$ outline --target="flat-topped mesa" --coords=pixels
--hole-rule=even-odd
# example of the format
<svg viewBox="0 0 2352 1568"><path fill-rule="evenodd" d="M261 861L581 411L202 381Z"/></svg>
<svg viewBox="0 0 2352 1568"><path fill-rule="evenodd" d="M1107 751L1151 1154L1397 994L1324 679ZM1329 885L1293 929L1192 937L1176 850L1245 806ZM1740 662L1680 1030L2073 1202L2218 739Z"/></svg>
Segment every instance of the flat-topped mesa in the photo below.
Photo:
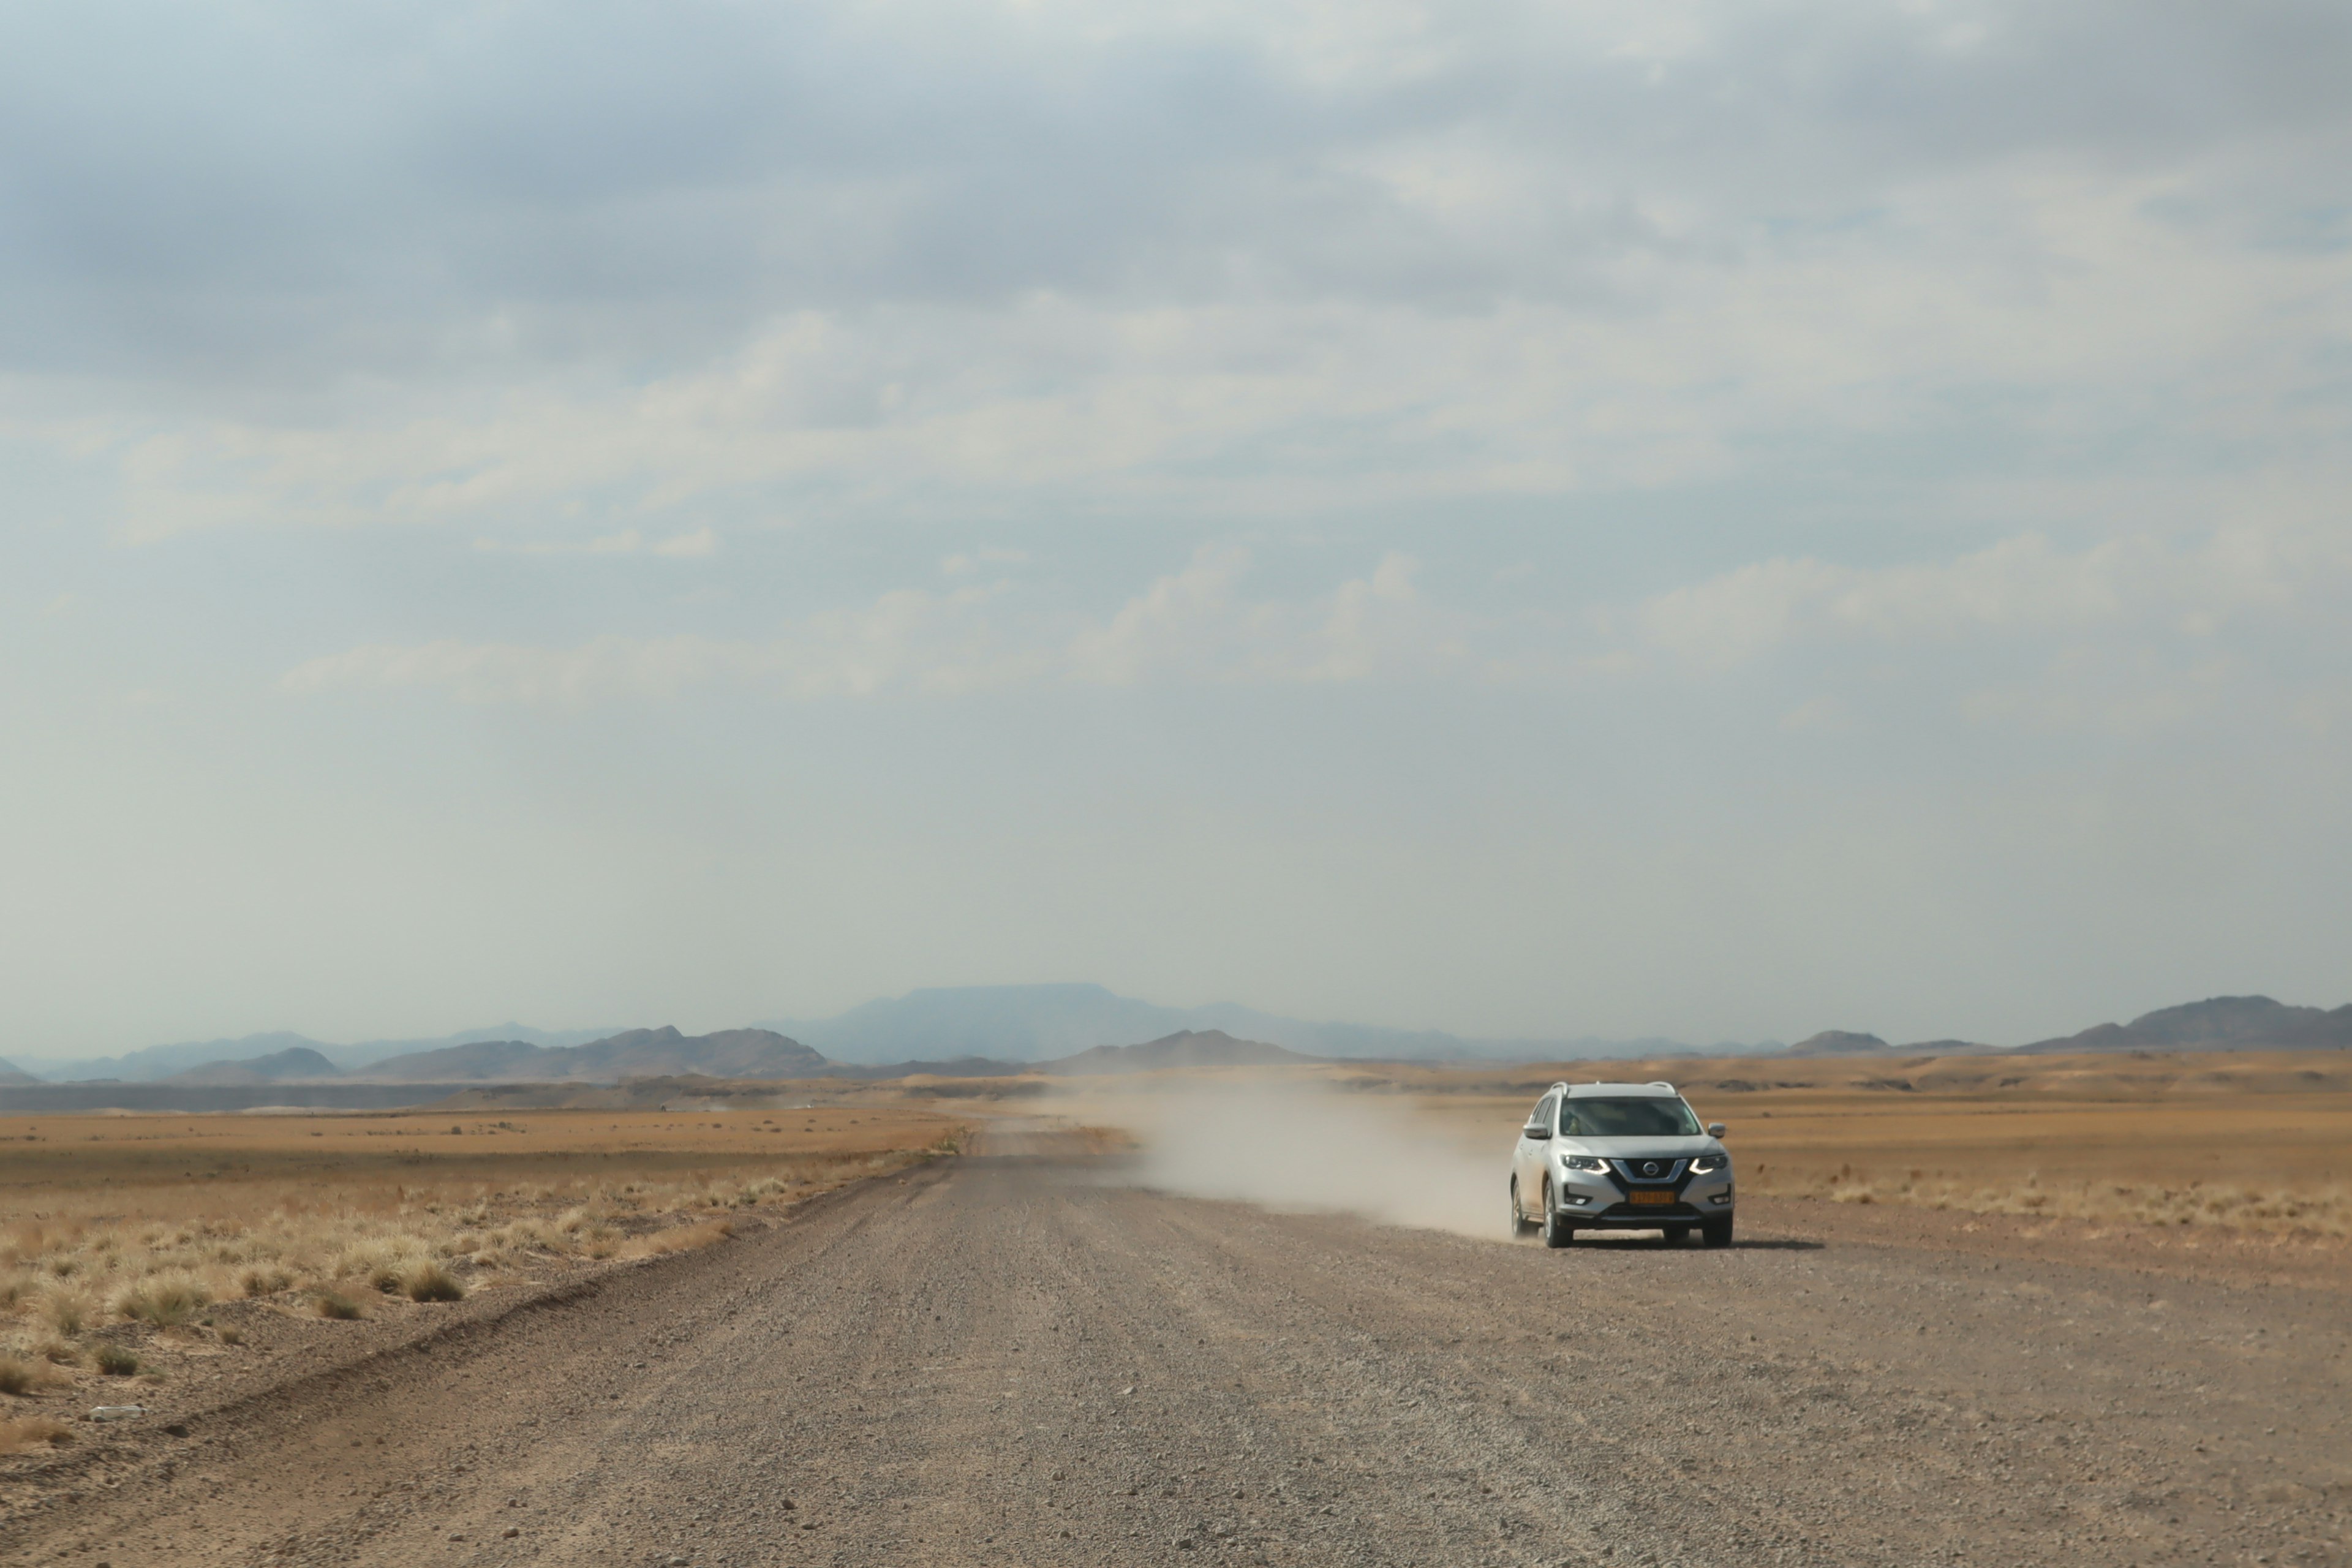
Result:
<svg viewBox="0 0 2352 1568"><path fill-rule="evenodd" d="M1182 1031L1132 1046L1100 1046L1039 1066L1040 1072L1072 1076L1209 1067L1305 1064L1319 1059L1265 1042L1238 1039L1221 1030Z"/></svg>
<svg viewBox="0 0 2352 1568"><path fill-rule="evenodd" d="M1836 1030L1830 1030L1818 1033L1789 1047L1787 1054L1799 1057L1854 1055L1887 1053L1893 1049L1885 1039L1872 1034Z"/></svg>
<svg viewBox="0 0 2352 1568"><path fill-rule="evenodd" d="M615 1082L623 1079L695 1075L723 1079L784 1079L819 1074L829 1065L820 1053L780 1033L754 1027L686 1036L673 1025L626 1031L577 1047L545 1047L517 1041L479 1042L397 1057L373 1064L363 1075L371 1079L411 1082L534 1081Z"/></svg>

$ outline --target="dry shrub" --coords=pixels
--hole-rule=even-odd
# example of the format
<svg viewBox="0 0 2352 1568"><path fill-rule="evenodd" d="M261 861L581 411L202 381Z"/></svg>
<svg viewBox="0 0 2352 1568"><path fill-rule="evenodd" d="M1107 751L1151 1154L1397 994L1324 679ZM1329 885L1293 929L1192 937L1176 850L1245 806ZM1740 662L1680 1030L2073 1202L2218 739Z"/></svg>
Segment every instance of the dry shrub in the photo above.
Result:
<svg viewBox="0 0 2352 1568"><path fill-rule="evenodd" d="M48 1417L35 1416L0 1422L0 1453L14 1454L26 1452L42 1446L61 1447L71 1444L75 1439L71 1430L62 1423Z"/></svg>
<svg viewBox="0 0 2352 1568"><path fill-rule="evenodd" d="M39 1342L34 1348L36 1352L51 1363L68 1366L78 1364L81 1355L77 1348L60 1338L51 1337Z"/></svg>
<svg viewBox="0 0 2352 1568"><path fill-rule="evenodd" d="M70 1337L78 1335L82 1331L89 1312L89 1303L79 1293L63 1290L53 1290L45 1299L46 1312L50 1324L60 1334Z"/></svg>
<svg viewBox="0 0 2352 1568"><path fill-rule="evenodd" d="M365 1316L362 1306L356 1300L331 1290L320 1290L313 1299L314 1309L318 1316L331 1320L350 1321L360 1319Z"/></svg>
<svg viewBox="0 0 2352 1568"><path fill-rule="evenodd" d="M402 1288L410 1300L419 1302L444 1302L460 1300L466 1293L463 1284L438 1263L428 1260L413 1268L404 1278Z"/></svg>
<svg viewBox="0 0 2352 1568"><path fill-rule="evenodd" d="M624 1256L638 1258L668 1254L696 1249L715 1244L734 1235L733 1224L722 1219L710 1219L663 1230L635 1239L621 1249Z"/></svg>
<svg viewBox="0 0 2352 1568"><path fill-rule="evenodd" d="M159 1327L180 1327L191 1322L211 1301L211 1295L191 1276L152 1278L125 1290L115 1301L115 1309L124 1318L145 1321Z"/></svg>
<svg viewBox="0 0 2352 1568"><path fill-rule="evenodd" d="M289 1289L295 1283L295 1274L281 1264L268 1263L251 1266L243 1270L238 1278L239 1290L248 1299L266 1297Z"/></svg>
<svg viewBox="0 0 2352 1568"><path fill-rule="evenodd" d="M401 1290L407 1276L429 1252L422 1239L405 1233L363 1238L345 1246L334 1258L328 1271L335 1279L358 1279L381 1293L391 1294Z"/></svg>
<svg viewBox="0 0 2352 1568"><path fill-rule="evenodd" d="M14 1355L0 1356L0 1394L15 1396L27 1395L41 1379L39 1369L34 1364Z"/></svg>
<svg viewBox="0 0 2352 1568"><path fill-rule="evenodd" d="M244 1335L241 1330L233 1325L223 1325L217 1331L217 1337L223 1344L232 1346L241 1345L244 1342Z"/></svg>
<svg viewBox="0 0 2352 1568"><path fill-rule="evenodd" d="M140 1369L141 1363L136 1354L126 1346L108 1341L96 1346L92 1352L92 1361L98 1371L104 1375L120 1377L134 1375Z"/></svg>

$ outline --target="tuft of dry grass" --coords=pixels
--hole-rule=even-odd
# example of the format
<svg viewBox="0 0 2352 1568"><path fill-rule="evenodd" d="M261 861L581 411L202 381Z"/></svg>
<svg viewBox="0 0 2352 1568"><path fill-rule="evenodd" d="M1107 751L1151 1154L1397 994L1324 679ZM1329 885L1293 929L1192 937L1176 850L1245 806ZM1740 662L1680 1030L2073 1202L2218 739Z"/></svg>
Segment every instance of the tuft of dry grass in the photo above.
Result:
<svg viewBox="0 0 2352 1568"><path fill-rule="evenodd" d="M338 1321L354 1321L362 1318L366 1315L359 1301L330 1290L320 1290L313 1297L313 1309L318 1317Z"/></svg>
<svg viewBox="0 0 2352 1568"><path fill-rule="evenodd" d="M0 1394L21 1396L30 1394L41 1380L39 1370L35 1364L16 1356L0 1356Z"/></svg>
<svg viewBox="0 0 2352 1568"><path fill-rule="evenodd" d="M723 1219L709 1219L655 1232L632 1241L623 1248L623 1256L636 1258L667 1255L707 1247L732 1237L735 1231L732 1222Z"/></svg>
<svg viewBox="0 0 2352 1568"><path fill-rule="evenodd" d="M0 1453L14 1454L27 1452L41 1447L62 1447L69 1445L75 1440L70 1428L54 1418L34 1416L0 1421Z"/></svg>
<svg viewBox="0 0 2352 1568"><path fill-rule="evenodd" d="M50 1324L58 1333L68 1338L79 1336L82 1331L89 1311L89 1304L79 1293L58 1289L45 1297L46 1314Z"/></svg>
<svg viewBox="0 0 2352 1568"><path fill-rule="evenodd" d="M438 1262L429 1260L416 1266L409 1271L402 1284L403 1292L412 1300L419 1302L447 1302L462 1300L466 1293L465 1286Z"/></svg>
<svg viewBox="0 0 2352 1568"><path fill-rule="evenodd" d="M100 1373L107 1376L125 1377L136 1374L141 1369L141 1362L137 1354L127 1347L111 1342L102 1342L92 1350L92 1363Z"/></svg>
<svg viewBox="0 0 2352 1568"><path fill-rule="evenodd" d="M209 1291L192 1275L152 1277L121 1291L113 1305L117 1313L126 1320L144 1321L160 1328L183 1327L192 1321L213 1300Z"/></svg>
<svg viewBox="0 0 2352 1568"><path fill-rule="evenodd" d="M265 1263L247 1267L236 1277L239 1292L248 1298L261 1298L273 1295L291 1288L297 1281L292 1270L278 1263Z"/></svg>

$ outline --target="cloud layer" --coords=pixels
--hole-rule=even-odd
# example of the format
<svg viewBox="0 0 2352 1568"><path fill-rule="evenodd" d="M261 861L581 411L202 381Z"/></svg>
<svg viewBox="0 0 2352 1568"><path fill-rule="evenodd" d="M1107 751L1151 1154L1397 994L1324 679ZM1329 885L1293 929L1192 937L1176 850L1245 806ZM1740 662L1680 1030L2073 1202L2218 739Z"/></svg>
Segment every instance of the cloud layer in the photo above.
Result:
<svg viewBox="0 0 2352 1568"><path fill-rule="evenodd" d="M1506 1034L2045 1036L2209 989L2341 1002L2341 889L2352 871L2352 13L2331 0L2191 6L2009 0L937 5L934 0L200 6L102 0L16 16L0 58L0 973L30 1030L119 1030L96 1047L290 1026L330 1037L439 1033L494 1017L702 1022L819 1012L915 984L1086 976L1141 994Z"/></svg>

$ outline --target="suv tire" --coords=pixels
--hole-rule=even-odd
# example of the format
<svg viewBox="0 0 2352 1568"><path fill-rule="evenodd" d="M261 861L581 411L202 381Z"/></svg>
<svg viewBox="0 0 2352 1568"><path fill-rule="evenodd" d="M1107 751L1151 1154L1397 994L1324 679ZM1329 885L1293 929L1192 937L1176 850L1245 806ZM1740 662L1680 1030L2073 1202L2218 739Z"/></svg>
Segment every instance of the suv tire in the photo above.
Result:
<svg viewBox="0 0 2352 1568"><path fill-rule="evenodd" d="M1687 1240L1691 1227L1687 1225L1668 1225L1662 1227L1664 1244L1670 1247L1682 1245Z"/></svg>
<svg viewBox="0 0 2352 1568"><path fill-rule="evenodd" d="M1510 1216L1510 1234L1514 1239L1521 1239L1534 1233L1538 1227L1537 1222L1529 1219L1525 1214L1520 1200L1517 1179L1513 1177L1509 1185Z"/></svg>
<svg viewBox="0 0 2352 1568"><path fill-rule="evenodd" d="M1719 1218L1710 1218L1703 1221L1701 1226L1704 1244L1709 1247L1723 1247L1730 1245L1734 1232L1734 1217L1727 1214Z"/></svg>
<svg viewBox="0 0 2352 1568"><path fill-rule="evenodd" d="M1555 1206L1550 1181L1547 1176L1544 1186L1543 1197L1544 1205L1542 1228L1545 1246L1555 1248L1565 1247L1572 1242L1575 1233L1574 1227L1567 1223L1565 1215Z"/></svg>

